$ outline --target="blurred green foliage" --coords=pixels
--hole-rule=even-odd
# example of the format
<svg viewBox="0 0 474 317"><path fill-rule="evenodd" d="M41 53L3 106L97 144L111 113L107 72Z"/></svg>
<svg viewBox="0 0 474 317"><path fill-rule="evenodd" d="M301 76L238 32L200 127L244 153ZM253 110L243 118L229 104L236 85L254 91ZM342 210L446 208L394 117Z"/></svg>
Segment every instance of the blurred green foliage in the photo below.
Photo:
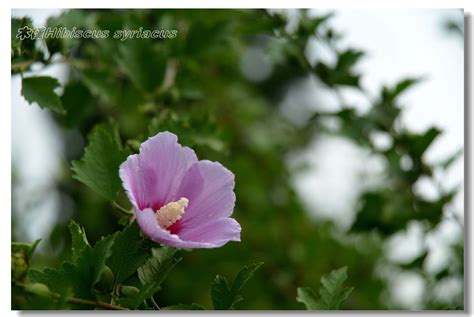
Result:
<svg viewBox="0 0 474 317"><path fill-rule="evenodd" d="M400 123L401 107L398 97L420 80L415 78L405 79L391 87L384 87L367 112L360 114L353 105L341 103L341 110L329 113L313 109L303 124L292 122L280 111L279 105L286 87L296 79L312 75L338 95L343 87L365 94L356 65L365 52L351 47L341 49L339 42L343 35L331 27L331 15L315 15L300 9L294 29L289 28L287 13L262 10L69 10L48 20L46 26L103 30L165 29L178 30L176 38L122 40L112 38L21 40L16 38L17 30L32 23L28 18L12 20L12 75L23 74L23 94L26 99L52 111L51 115L62 128L65 160L56 189L75 203L62 205L85 230L75 226L70 240L67 219L59 220L49 237L41 237L55 254L37 254L30 275L31 282L44 284L51 290L65 290L53 308L85 308L81 303L66 301L70 290L85 299L100 298L97 288L111 288L125 307L138 308L147 299L170 309L198 309L215 306L219 299L210 296L210 283L217 275L232 276L247 263L265 262L243 290L243 302L223 278L216 278L213 292L229 295L223 308L248 309L303 309L296 299L299 286L317 287L322 276L340 267L347 266L349 272L336 282L354 286L351 294L344 288L341 309L385 309L392 306L382 297L388 288L387 280L375 272L382 266L421 273L431 286L448 277L463 277L463 245L461 241L448 268L436 276L423 271L426 254L405 265L392 264L385 256L386 243L393 235L404 231L411 221L422 223L426 234L440 223L447 205L454 199L457 189L443 193L435 201L428 201L412 189L421 176L432 178L434 170L444 172L457 156L438 166L428 164L423 156L441 131L433 127L422 133L407 131ZM220 249L181 251L182 260L155 250L135 232L134 225L122 228L127 222L117 206L129 204L118 182L118 164L150 136L165 130L177 134L181 143L193 147L199 158L219 161L236 175L236 204L234 215L242 227L242 243L230 243ZM307 147L314 138L324 137L328 133L335 133L349 139L383 159L387 164L385 185L361 194L355 221L348 232L330 222L311 219L292 185L292 172L285 161L288 156ZM240 70L241 58L248 47L260 47L273 66L270 75L257 83L247 79ZM68 81L59 94L51 84L55 79L29 76L32 65L48 66L57 63L68 64ZM306 57L305 50L309 39L313 39L329 48L336 62L319 61L313 65ZM13 305L17 308L51 307L14 287ZM373 133L386 133L392 141L389 148L380 150L371 140ZM431 296L427 287L424 308L447 308ZM81 280L77 289L72 286L85 270L94 270L93 280ZM337 131L327 129L324 123L329 117L338 121ZM58 269L36 270L48 265L55 267L72 257L73 261ZM463 309L463 297L449 307ZM161 272L170 273L165 281L155 276ZM89 256L75 254L79 248L87 251ZM83 155L84 142L89 145ZM408 168L401 161L410 161ZM13 233L13 240L22 239Z"/></svg>
<svg viewBox="0 0 474 317"><path fill-rule="evenodd" d="M337 270L334 270L321 278L321 286L319 290L319 298L311 287L302 287L297 289L298 295L297 300L305 305L308 310L336 310L340 308L341 303L345 301L354 288L350 287L343 287L343 283L347 278L347 267L344 267Z"/></svg>

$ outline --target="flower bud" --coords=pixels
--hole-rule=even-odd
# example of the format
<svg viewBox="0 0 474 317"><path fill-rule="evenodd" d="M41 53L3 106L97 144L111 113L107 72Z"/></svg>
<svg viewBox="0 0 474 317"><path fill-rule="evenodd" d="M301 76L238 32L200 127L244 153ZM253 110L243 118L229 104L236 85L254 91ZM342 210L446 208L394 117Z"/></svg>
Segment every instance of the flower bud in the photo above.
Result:
<svg viewBox="0 0 474 317"><path fill-rule="evenodd" d="M115 278L114 274L111 269L107 266L105 266L105 268L101 276L99 281L96 286L98 287L96 288L102 291L108 291L112 289L114 282Z"/></svg>
<svg viewBox="0 0 474 317"><path fill-rule="evenodd" d="M121 289L122 294L127 297L132 297L137 294L139 293L139 289L133 286L122 286Z"/></svg>
<svg viewBox="0 0 474 317"><path fill-rule="evenodd" d="M11 254L11 266L12 280L17 281L23 281L26 276L28 269L28 265L27 260L23 252L15 252Z"/></svg>
<svg viewBox="0 0 474 317"><path fill-rule="evenodd" d="M25 289L26 291L37 295L43 297L50 297L51 295L51 293L49 289L45 284L39 283L34 283L26 286Z"/></svg>

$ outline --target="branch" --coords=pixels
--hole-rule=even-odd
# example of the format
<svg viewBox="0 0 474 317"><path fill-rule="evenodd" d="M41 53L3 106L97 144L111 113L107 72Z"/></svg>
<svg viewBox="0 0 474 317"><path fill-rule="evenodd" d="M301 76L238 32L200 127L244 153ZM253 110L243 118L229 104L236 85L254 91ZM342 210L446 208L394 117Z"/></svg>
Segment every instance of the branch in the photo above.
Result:
<svg viewBox="0 0 474 317"><path fill-rule="evenodd" d="M99 301L88 300L79 298L72 297L67 300L68 303L74 304L78 304L103 308L111 310L129 310L129 309L111 304Z"/></svg>
<svg viewBox="0 0 474 317"><path fill-rule="evenodd" d="M128 308L122 307L107 303L99 301L90 300L72 297L66 300L68 303L75 304L90 306L112 310L129 310ZM17 282L13 284L15 285L22 288L27 292L28 292L39 295L35 292L31 292L26 288L27 284ZM61 296L60 294L49 291L49 295L53 298L60 298Z"/></svg>

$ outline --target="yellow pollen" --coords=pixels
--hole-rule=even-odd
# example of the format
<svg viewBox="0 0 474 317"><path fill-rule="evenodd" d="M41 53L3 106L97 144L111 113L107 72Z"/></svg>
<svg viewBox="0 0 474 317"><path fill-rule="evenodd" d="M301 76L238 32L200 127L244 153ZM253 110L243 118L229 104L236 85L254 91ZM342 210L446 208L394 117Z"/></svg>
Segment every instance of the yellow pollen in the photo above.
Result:
<svg viewBox="0 0 474 317"><path fill-rule="evenodd" d="M179 220L180 220L185 211L185 209L188 205L189 201L187 198L182 197L178 201L169 203L160 208L156 213L157 223L158 221L159 226L165 229L177 222Z"/></svg>

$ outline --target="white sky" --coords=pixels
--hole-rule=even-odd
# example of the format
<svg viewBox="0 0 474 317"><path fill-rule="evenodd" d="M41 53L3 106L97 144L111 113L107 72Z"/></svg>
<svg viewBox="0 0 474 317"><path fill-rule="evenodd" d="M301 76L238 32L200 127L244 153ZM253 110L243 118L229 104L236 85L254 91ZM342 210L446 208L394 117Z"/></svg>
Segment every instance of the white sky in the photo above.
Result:
<svg viewBox="0 0 474 317"><path fill-rule="evenodd" d="M442 160L464 146L464 47L459 38L446 36L442 28L443 19L450 16L459 16L461 12L454 10L355 10L344 9L337 10L332 25L343 33L345 45L367 51L367 57L361 60L358 68L363 75L362 85L373 98L384 84L391 85L408 76L414 77L423 76L426 80L407 92L399 101L407 108L403 113L403 124L413 131L423 131L434 125L442 129L443 133L428 151L425 158L430 162ZM303 200L316 217L333 219L343 227L349 226L354 218L354 207L358 196L365 186L370 186L371 182L361 182L360 175L367 175L373 178L380 176L380 162L344 139L330 137L314 143L298 160L308 163L313 168L296 177L295 184ZM427 271L437 271L445 266L449 258L449 245L463 231L457 223L447 220L442 223L426 242L431 251L427 261ZM407 233L398 235L386 245L388 258L400 261L407 261L417 256L422 251L421 229L411 224ZM399 277L391 292L396 302L408 308L418 309L423 291L419 276L405 275ZM320 89L308 90L305 103L309 104L315 100L324 103L324 109L338 109L338 102L334 95L317 95L322 89L309 78L304 85ZM440 180L446 189L463 184L464 175L463 162L461 157ZM345 89L342 94L345 100L363 110L368 108L367 100L350 89ZM423 179L417 183L417 190L429 197L435 195L433 182ZM310 59L327 58L324 48L311 43L307 52ZM290 90L283 104L299 103L302 99L300 87L295 87L294 92ZM462 218L464 214L464 195L462 191L455 199L453 211Z"/></svg>

